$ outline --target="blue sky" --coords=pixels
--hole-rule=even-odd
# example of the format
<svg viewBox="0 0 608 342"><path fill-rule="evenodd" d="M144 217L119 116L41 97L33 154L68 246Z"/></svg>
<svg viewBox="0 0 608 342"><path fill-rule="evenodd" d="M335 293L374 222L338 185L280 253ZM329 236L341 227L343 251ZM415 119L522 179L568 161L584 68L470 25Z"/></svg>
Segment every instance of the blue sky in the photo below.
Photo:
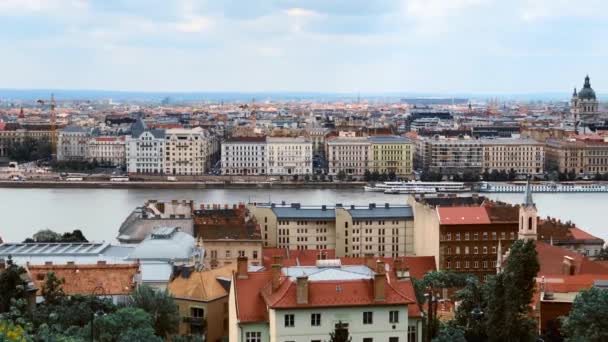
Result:
<svg viewBox="0 0 608 342"><path fill-rule="evenodd" d="M596 91L608 90L608 44L604 43L608 32L608 3L601 0L572 1L560 0L276 0L0 0L0 30L2 75L0 88L42 88L156 91L309 91L332 92L478 92L513 93L567 91L581 86L587 72Z"/></svg>

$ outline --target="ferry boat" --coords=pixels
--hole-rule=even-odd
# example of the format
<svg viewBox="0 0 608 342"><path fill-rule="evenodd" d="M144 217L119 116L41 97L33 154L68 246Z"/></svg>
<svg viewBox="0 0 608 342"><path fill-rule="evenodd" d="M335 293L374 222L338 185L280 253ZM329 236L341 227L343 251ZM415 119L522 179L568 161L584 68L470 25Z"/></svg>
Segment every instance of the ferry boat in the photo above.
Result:
<svg viewBox="0 0 608 342"><path fill-rule="evenodd" d="M426 193L447 192L464 192L470 190L461 182L433 182L411 181L405 182L393 181L391 182L385 182L373 185L374 186L364 186L364 191L377 192L382 192L390 194Z"/></svg>
<svg viewBox="0 0 608 342"><path fill-rule="evenodd" d="M589 193L598 192L608 192L608 184L596 184L592 183L588 184L578 183L562 183L550 182L548 183L544 183L530 184L531 190L534 192L543 193L572 193L585 192ZM526 183L498 183L480 182L477 188L477 191L491 193L524 193L526 188Z"/></svg>

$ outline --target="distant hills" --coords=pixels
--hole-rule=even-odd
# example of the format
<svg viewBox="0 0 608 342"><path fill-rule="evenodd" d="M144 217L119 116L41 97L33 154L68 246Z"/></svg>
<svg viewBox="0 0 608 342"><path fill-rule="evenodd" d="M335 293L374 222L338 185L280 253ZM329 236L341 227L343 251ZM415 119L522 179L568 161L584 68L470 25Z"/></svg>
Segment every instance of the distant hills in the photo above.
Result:
<svg viewBox="0 0 608 342"><path fill-rule="evenodd" d="M257 103L270 100L281 101L315 101L324 102L344 101L353 102L359 100L368 100L382 102L399 102L401 98L462 98L483 101L489 99L530 101L568 101L570 97L570 92L520 93L454 93L450 94L405 92L401 93L335 93L313 92L150 92L128 91L92 90L33 89L0 89L0 101L31 101L48 98L52 92L58 100L96 100L111 99L116 102L128 101L141 102L159 102L168 101L168 103L199 102L251 102L254 98ZM601 100L603 95L598 94Z"/></svg>

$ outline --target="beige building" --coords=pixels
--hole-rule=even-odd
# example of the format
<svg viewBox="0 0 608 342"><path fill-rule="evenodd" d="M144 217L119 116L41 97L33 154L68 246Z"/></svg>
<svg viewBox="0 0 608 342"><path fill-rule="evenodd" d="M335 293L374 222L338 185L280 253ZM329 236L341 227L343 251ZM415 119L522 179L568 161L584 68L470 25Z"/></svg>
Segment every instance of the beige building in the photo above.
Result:
<svg viewBox="0 0 608 342"><path fill-rule="evenodd" d="M203 129L199 127L191 129L167 129L165 133L165 147L164 162L165 174L174 175L204 175L208 166L206 162L209 151L208 140L208 133Z"/></svg>
<svg viewBox="0 0 608 342"><path fill-rule="evenodd" d="M262 175L266 174L266 138L262 136L258 137L233 137L223 142L221 148L221 166L222 174L229 175Z"/></svg>
<svg viewBox="0 0 608 342"><path fill-rule="evenodd" d="M90 134L90 129L76 126L69 126L71 127L66 127L58 133L57 148L57 160L62 161L82 161L86 160L88 153L88 146Z"/></svg>
<svg viewBox="0 0 608 342"><path fill-rule="evenodd" d="M114 166L122 166L126 164L126 155L125 136L120 137L96 137L89 139L87 151L87 160L91 162L94 160L101 163L108 163Z"/></svg>
<svg viewBox="0 0 608 342"><path fill-rule="evenodd" d="M423 169L438 173L445 175L451 175L465 172L465 171L481 173L483 162L483 147L479 140L468 138L456 138L434 137L432 138L421 138L417 145L423 145L418 148L416 156L418 165Z"/></svg>
<svg viewBox="0 0 608 342"><path fill-rule="evenodd" d="M251 207L251 211L260 226L264 246L296 250L319 249L335 249L337 257L348 256L363 256L367 254L372 254L378 256L399 256L410 255L414 254L414 217L410 206L384 204L379 207L372 203L365 207L357 206L344 207L339 204L334 207L322 206L310 206L304 207L297 203L291 205L259 204Z"/></svg>
<svg viewBox="0 0 608 342"><path fill-rule="evenodd" d="M348 175L356 177L362 177L369 168L370 150L371 144L367 137L334 137L327 140L326 145L326 157L328 164L328 174L335 175L342 171Z"/></svg>
<svg viewBox="0 0 608 342"><path fill-rule="evenodd" d="M174 278L168 285L168 290L174 298L178 306L180 318L179 322L178 335L187 336L205 336L205 341L223 341L228 335L228 292L231 276L237 270L236 264L226 266L212 270L202 271L193 270L188 268L178 268Z"/></svg>
<svg viewBox="0 0 608 342"><path fill-rule="evenodd" d="M577 174L582 175L594 175L598 173L603 174L608 172L608 142L606 138L596 137L591 138L581 137L573 139L561 140L550 139L546 141L546 166L547 170L556 170L560 172L569 172L573 171Z"/></svg>
<svg viewBox="0 0 608 342"><path fill-rule="evenodd" d="M531 175L543 173L545 160L544 144L531 139L485 139L481 140L483 152L483 165L482 169L491 172L495 170L508 172L512 169L521 174L527 174Z"/></svg>
<svg viewBox="0 0 608 342"><path fill-rule="evenodd" d="M212 269L236 263L237 257L247 257L249 261L250 266L260 266L262 263L262 242L259 232L255 229L243 229L240 227L233 227L226 226L222 227L207 227L196 230L197 235L202 240L205 251L204 266L208 269Z"/></svg>
<svg viewBox="0 0 608 342"><path fill-rule="evenodd" d="M304 137L298 137L294 138L288 137L268 137L266 140L267 174L272 175L308 175L312 174L312 142Z"/></svg>

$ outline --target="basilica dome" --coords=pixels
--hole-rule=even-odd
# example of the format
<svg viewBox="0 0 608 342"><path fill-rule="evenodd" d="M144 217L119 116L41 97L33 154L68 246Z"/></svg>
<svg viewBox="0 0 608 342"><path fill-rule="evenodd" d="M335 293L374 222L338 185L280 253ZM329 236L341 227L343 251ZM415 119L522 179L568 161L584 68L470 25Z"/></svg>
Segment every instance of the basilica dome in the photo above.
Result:
<svg viewBox="0 0 608 342"><path fill-rule="evenodd" d="M578 93L578 98L581 100L596 100L596 96L595 92L592 88L591 89L589 76L585 76L585 82L583 87Z"/></svg>

